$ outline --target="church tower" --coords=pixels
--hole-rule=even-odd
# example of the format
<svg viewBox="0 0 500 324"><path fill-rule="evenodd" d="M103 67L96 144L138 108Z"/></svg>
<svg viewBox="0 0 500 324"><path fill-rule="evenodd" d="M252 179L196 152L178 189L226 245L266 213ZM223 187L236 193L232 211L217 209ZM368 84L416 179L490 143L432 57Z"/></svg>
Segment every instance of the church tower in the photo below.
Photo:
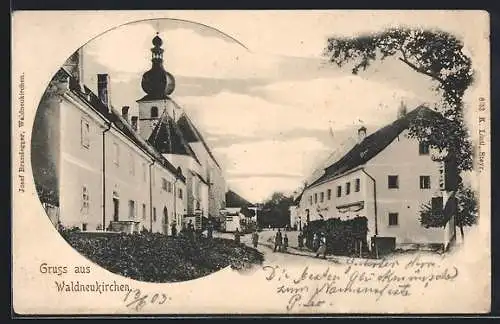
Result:
<svg viewBox="0 0 500 324"><path fill-rule="evenodd" d="M151 69L144 73L142 77L141 86L146 95L138 100L139 120L139 125L138 130L140 134L144 139L148 139L160 119L166 114L175 119L176 119L174 111L175 107L169 96L172 94L175 88L175 80L172 74L165 70L163 64L163 40L157 35L152 39L153 48L151 48L151 60L152 64Z"/></svg>

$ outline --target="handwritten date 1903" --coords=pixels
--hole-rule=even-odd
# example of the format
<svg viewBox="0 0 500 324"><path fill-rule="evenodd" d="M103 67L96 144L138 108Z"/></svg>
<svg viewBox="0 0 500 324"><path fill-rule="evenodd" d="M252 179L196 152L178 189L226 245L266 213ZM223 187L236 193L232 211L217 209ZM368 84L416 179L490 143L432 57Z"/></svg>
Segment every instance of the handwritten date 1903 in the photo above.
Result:
<svg viewBox="0 0 500 324"><path fill-rule="evenodd" d="M126 307L131 308L139 312L144 306L148 305L161 305L167 303L172 298L163 293L155 293L151 295L143 294L140 289L133 289L129 290L125 296L124 301L126 303Z"/></svg>

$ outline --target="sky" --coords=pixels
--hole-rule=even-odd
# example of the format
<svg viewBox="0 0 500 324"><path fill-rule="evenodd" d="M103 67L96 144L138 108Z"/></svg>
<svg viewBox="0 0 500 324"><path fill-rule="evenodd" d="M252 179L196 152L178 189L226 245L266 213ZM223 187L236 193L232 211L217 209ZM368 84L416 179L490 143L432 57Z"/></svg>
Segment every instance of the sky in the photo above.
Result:
<svg viewBox="0 0 500 324"><path fill-rule="evenodd" d="M202 133L225 172L228 187L252 202L263 201L277 190L290 194L297 190L334 151L339 155L351 146L360 126L367 126L368 134L393 121L402 100L411 109L421 104L433 105L438 99L428 78L410 70L395 58L376 63L358 75L351 75L349 67L341 68L328 63L322 53L328 36L345 36L350 33L337 29L323 14L319 16L297 17L296 24L286 24L280 20L266 21L256 21L256 27L243 29L236 24L226 24L224 31L192 22L168 19L149 20L121 26L94 39L84 46L85 83L92 89L96 88L96 73L109 73L111 80L111 100L114 107L131 106L131 115L137 114L136 100L144 95L140 85L141 75L151 67L150 56L151 41L157 31L164 42L164 66L176 79L176 88L171 96L188 114ZM310 27L300 29L307 21Z"/></svg>

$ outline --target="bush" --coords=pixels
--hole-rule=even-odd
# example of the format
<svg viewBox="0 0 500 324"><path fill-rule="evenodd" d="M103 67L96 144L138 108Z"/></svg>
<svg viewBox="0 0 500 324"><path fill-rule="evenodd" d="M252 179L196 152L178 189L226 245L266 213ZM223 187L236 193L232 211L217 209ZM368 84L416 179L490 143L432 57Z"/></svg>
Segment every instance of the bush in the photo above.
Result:
<svg viewBox="0 0 500 324"><path fill-rule="evenodd" d="M198 238L194 240L183 237L172 238L163 234L146 232L130 234L121 233L112 235L108 234L97 236L91 236L83 232L79 233L74 231L65 230L61 233L71 246L83 255L100 266L114 273L137 280L151 282L170 282L190 280L204 276L229 266L236 269L246 268L254 264L260 264L264 261L262 254L256 250L230 240Z"/></svg>
<svg viewBox="0 0 500 324"><path fill-rule="evenodd" d="M328 219L327 221L321 220L311 221L304 230L306 241L306 246L311 249L313 248L313 239L314 233L322 232L326 234L327 253L338 255L351 255L359 250L359 241L363 242L363 246L364 250L367 250L367 239L366 239L368 230L366 217L356 217L356 218L344 221L337 218Z"/></svg>

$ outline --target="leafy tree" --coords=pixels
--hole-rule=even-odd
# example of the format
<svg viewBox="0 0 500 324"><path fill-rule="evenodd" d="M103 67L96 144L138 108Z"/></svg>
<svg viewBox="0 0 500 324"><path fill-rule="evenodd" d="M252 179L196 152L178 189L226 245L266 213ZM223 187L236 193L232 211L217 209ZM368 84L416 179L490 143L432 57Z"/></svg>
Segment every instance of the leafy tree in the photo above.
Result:
<svg viewBox="0 0 500 324"><path fill-rule="evenodd" d="M293 197L286 196L284 193L278 192L274 192L271 196L263 205L258 220L260 226L282 226L289 225L290 221L290 217L289 208L293 203Z"/></svg>
<svg viewBox="0 0 500 324"><path fill-rule="evenodd" d="M462 240L464 239L464 235L463 226L471 226L477 224L478 216L478 203L473 190L468 187L460 186L456 194L458 206L456 225L460 228Z"/></svg>
<svg viewBox="0 0 500 324"><path fill-rule="evenodd" d="M473 81L473 73L471 59L463 53L463 43L453 35L442 31L404 28L392 28L380 33L365 35L353 38L329 38L324 53L332 63L336 64L340 67L348 63L353 63L352 73L357 74L362 70L366 70L374 60L385 60L388 57L396 57L401 62L416 72L428 76L443 99L440 112L445 118L444 122L447 127L443 127L443 121L418 119L409 128L409 135L427 143L441 150L445 150L455 155L459 165L459 170L464 171L472 169L472 145L464 124L463 115L463 95Z"/></svg>
<svg viewBox="0 0 500 324"><path fill-rule="evenodd" d="M249 218L251 218L255 216L255 211L253 209L249 209L247 206L243 206L245 207L242 207L240 212L246 217Z"/></svg>
<svg viewBox="0 0 500 324"><path fill-rule="evenodd" d="M470 226L476 222L477 214L477 203L471 189L463 186L459 173L472 170L473 153L471 139L464 123L463 110L464 106L463 99L465 92L474 81L471 59L464 54L462 41L450 34L439 30L433 30L413 29L404 27L387 29L383 32L351 38L342 38L332 37L328 39L324 54L331 62L341 67L348 63L352 64L352 73L357 74L362 70L366 70L372 62L390 57L396 58L412 70L429 77L435 89L442 97L442 101L438 111L443 118L437 118L431 115L418 117L409 124L409 136L417 139L445 153L443 159L453 159L457 164L456 183L458 187L456 197L459 208L457 216L457 225L460 229L463 239L463 226ZM424 227L442 227L443 215L434 214L429 203L421 208L421 221Z"/></svg>
<svg viewBox="0 0 500 324"><path fill-rule="evenodd" d="M442 209L437 210L432 208L431 204L425 204L421 207L420 218L420 222L425 228L434 227L444 227L448 221L451 214L456 214L455 224L460 230L462 241L464 240L464 226L471 226L476 224L478 219L478 204L473 190L472 189L461 184L454 196L451 196L449 205Z"/></svg>

